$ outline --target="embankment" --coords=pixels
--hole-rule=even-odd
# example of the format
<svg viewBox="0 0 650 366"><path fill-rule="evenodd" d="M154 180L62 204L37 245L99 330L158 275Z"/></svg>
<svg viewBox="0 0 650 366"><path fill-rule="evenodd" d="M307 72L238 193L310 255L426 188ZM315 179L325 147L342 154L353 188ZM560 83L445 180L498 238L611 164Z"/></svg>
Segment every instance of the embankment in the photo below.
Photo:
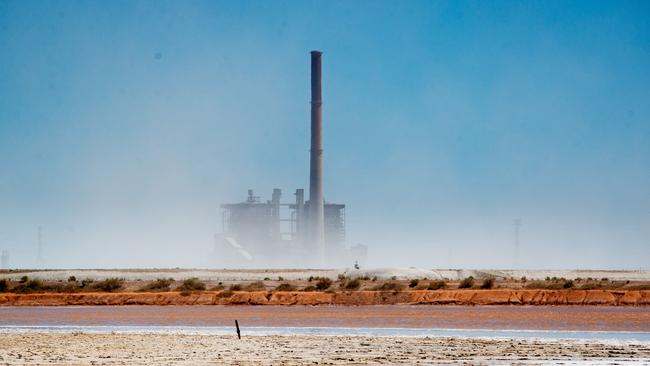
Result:
<svg viewBox="0 0 650 366"><path fill-rule="evenodd" d="M210 291L190 293L169 292L157 293L133 292L105 293L58 293L18 294L6 293L0 294L0 306L55 306L78 305L340 305L344 306L365 305L415 304L430 305L596 305L619 306L650 306L650 291L646 290L637 291L591 290L540 290L526 289L520 290L494 289L492 290L451 290L386 292L380 291L322 292L235 292L231 294Z"/></svg>

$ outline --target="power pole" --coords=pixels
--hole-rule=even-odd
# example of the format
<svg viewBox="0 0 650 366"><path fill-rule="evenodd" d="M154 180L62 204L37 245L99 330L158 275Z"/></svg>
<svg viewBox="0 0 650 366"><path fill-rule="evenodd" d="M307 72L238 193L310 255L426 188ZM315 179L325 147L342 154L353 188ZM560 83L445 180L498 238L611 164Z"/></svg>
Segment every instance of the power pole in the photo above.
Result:
<svg viewBox="0 0 650 366"><path fill-rule="evenodd" d="M518 263L519 257L520 233L521 219L518 218L513 220L514 236L514 263L515 267Z"/></svg>
<svg viewBox="0 0 650 366"><path fill-rule="evenodd" d="M9 251L7 250L2 250L0 258L1 268L4 269L8 269L9 267Z"/></svg>
<svg viewBox="0 0 650 366"><path fill-rule="evenodd" d="M42 226L38 226L37 256L38 265L41 266L43 263L43 248L42 235L43 237L42 230Z"/></svg>

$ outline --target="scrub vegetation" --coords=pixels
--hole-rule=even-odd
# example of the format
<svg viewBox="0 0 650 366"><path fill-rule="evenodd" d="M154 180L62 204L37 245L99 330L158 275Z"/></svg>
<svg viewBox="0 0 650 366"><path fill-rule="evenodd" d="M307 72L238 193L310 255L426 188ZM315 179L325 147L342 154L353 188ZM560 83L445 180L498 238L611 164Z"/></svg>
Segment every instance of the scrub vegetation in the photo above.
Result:
<svg viewBox="0 0 650 366"><path fill-rule="evenodd" d="M127 292L181 292L186 295L194 292L207 291L218 293L225 292L221 296L225 296L232 292L250 292L271 291L291 292L295 291L306 292L376 291L387 292L416 291L435 291L465 289L479 290L502 289L584 290L650 290L650 281L634 281L612 280L608 278L576 278L550 277L545 279L511 278L488 276L470 276L456 281L447 279L430 280L426 278L392 279L363 276L354 277L341 275L334 279L327 277L311 276L307 278L290 280L268 277L264 280L238 282L223 280L204 281L196 277L188 278L182 280L169 277L145 280L127 280L116 277L102 279L82 278L71 276L56 280L24 276L0 279L0 293L32 294L37 293Z"/></svg>

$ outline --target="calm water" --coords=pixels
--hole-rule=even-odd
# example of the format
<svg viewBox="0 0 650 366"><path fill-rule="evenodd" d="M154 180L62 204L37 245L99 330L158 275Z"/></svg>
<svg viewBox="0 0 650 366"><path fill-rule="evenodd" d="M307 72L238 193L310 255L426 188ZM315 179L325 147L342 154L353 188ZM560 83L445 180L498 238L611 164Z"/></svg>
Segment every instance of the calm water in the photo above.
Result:
<svg viewBox="0 0 650 366"><path fill-rule="evenodd" d="M232 334L234 319L238 320L244 333L251 334L393 335L422 336L516 337L600 339L650 341L650 307L545 306L391 306L328 307L292 306L94 306L68 307L0 307L0 330L5 331L75 331L98 332L114 331L125 332L168 332L214 334Z"/></svg>

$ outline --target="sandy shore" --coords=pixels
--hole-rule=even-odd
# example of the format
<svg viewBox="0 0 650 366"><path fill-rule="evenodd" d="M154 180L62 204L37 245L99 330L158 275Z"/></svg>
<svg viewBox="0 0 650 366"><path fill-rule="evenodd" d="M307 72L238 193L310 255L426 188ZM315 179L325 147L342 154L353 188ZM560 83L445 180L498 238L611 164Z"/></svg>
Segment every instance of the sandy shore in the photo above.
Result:
<svg viewBox="0 0 650 366"><path fill-rule="evenodd" d="M639 342L610 342L567 340L529 340L429 337L303 336L244 336L241 341L232 336L177 334L113 334L5 332L0 335L0 364L101 365L164 365L175 364L284 365L325 364L331 365L370 364L446 364L450 363L495 364L513 363L522 364L569 364L596 363L600 364L641 363L650 362L650 345Z"/></svg>

